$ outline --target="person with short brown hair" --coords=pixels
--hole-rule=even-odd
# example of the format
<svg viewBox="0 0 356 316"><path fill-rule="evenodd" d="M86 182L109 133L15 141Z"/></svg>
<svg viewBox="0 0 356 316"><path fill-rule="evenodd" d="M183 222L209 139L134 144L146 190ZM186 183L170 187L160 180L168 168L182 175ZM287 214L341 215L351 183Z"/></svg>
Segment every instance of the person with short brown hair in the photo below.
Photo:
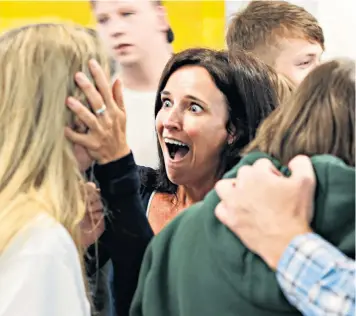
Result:
<svg viewBox="0 0 356 316"><path fill-rule="evenodd" d="M272 67L268 67L269 71L269 75L272 83L276 92L276 94L278 98L278 102L279 106L283 105L284 104L288 101L296 87L295 86L287 77L281 74L276 72Z"/></svg>
<svg viewBox="0 0 356 316"><path fill-rule="evenodd" d="M323 31L316 18L310 13L303 8L285 1L251 1L246 8L236 13L229 24L226 39L229 50L236 49L241 49L253 52L261 59L281 73L288 77L294 84L298 85L310 71L318 65L321 56L324 50L324 38Z"/></svg>
<svg viewBox="0 0 356 316"><path fill-rule="evenodd" d="M137 163L141 165L154 168L158 167L158 153L156 147L156 139L154 125L154 103L156 95L156 91L162 71L173 53L172 43L174 38L172 30L169 24L166 10L161 1L141 0L128 1L120 0L111 1L101 0L91 0L92 10L96 20L96 30L116 62L117 66L117 75L121 80L123 88L123 95L128 119L127 124L127 138Z"/></svg>
<svg viewBox="0 0 356 316"><path fill-rule="evenodd" d="M332 155L341 158L347 165L355 166L355 141L354 134L355 128L354 124L355 108L355 82L354 78L355 68L354 61L346 59L337 59L324 64L315 69L303 82L286 104L266 118L259 128L255 138L243 152L249 153L255 150L264 152L278 159L283 163L288 163L292 158L301 153L310 156L323 153Z"/></svg>

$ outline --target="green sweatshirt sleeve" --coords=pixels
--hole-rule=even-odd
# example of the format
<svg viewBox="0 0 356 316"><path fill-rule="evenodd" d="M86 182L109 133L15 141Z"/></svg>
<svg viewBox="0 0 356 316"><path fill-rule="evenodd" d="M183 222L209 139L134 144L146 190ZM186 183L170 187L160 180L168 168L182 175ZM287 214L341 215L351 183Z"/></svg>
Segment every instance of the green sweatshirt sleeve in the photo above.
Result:
<svg viewBox="0 0 356 316"><path fill-rule="evenodd" d="M130 316L282 316L292 316L301 315L285 298L278 285L275 273L256 255L248 250L236 236L215 218L215 208L220 201L213 189L202 201L192 206L175 218L161 233L154 237L146 253L142 267L138 288L132 306ZM315 197L315 216L312 223L312 229L353 259L355 255L355 169L347 166L340 160L331 156L312 157L313 166L317 176L317 187ZM242 165L251 165L260 158L269 158L281 172L287 176L291 173L276 160L263 153L251 153L242 159L240 163L223 177L232 179Z"/></svg>

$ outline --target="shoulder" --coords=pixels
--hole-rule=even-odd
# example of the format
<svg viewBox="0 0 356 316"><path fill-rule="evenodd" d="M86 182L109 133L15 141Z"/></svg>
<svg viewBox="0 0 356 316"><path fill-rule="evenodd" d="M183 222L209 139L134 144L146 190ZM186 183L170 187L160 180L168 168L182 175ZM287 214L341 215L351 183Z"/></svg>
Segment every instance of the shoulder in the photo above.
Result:
<svg viewBox="0 0 356 316"><path fill-rule="evenodd" d="M237 171L243 166L249 165L253 165L256 161L260 159L265 158L272 161L277 168L279 169L282 167L280 163L269 155L265 153L258 151L253 151L243 156L237 164L224 174L223 178L235 178L236 176Z"/></svg>
<svg viewBox="0 0 356 316"><path fill-rule="evenodd" d="M313 167L316 175L316 188L314 204L315 214L312 224L312 228L318 233L350 257L354 257L355 253L355 168L344 163L341 159L328 155L312 156Z"/></svg>
<svg viewBox="0 0 356 316"><path fill-rule="evenodd" d="M78 252L72 238L64 227L46 214L41 214L15 236L0 257L0 295L6 302L5 306L0 306L0 315L25 315L30 310L33 315L50 315L54 316L65 315L72 316L76 315L85 316L90 315L90 307L86 294ZM18 304L21 300L22 304Z"/></svg>
<svg viewBox="0 0 356 316"><path fill-rule="evenodd" d="M13 238L9 245L1 256L2 261L8 260L43 256L61 258L63 262L70 262L74 259L78 260L78 257L76 247L71 237L66 229L62 225L46 214L42 214L37 217Z"/></svg>
<svg viewBox="0 0 356 316"><path fill-rule="evenodd" d="M312 157L311 158L314 168L323 168L328 167L326 168L330 171L328 172L333 172L335 170L343 170L348 173L353 174L355 173L355 168L356 167L347 165L343 160L335 156L324 154L326 155L316 155Z"/></svg>
<svg viewBox="0 0 356 316"><path fill-rule="evenodd" d="M333 190L340 191L339 189L345 192L352 192L352 195L354 195L355 185L355 167L347 165L344 161L337 157L330 155L315 155L311 159L316 176L317 180L317 186L323 187L328 189L328 191Z"/></svg>

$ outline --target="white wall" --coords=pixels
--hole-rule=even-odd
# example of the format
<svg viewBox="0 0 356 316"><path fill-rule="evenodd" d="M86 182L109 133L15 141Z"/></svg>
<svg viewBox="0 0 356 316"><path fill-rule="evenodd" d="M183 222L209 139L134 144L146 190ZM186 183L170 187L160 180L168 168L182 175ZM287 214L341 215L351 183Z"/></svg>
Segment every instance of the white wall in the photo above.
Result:
<svg viewBox="0 0 356 316"><path fill-rule="evenodd" d="M356 58L356 0L290 0L289 2L302 6L317 18L323 29L325 38L326 50L323 57L324 60L329 58L342 57ZM225 12L226 20L227 22L232 14L245 6L250 1L232 1L226 0Z"/></svg>
<svg viewBox="0 0 356 316"><path fill-rule="evenodd" d="M324 59L339 57L343 56L355 59L356 57L356 38L355 34L356 28L356 0L341 0L337 1L329 0L318 0L318 7L317 18L323 29L324 33L326 50L324 55Z"/></svg>

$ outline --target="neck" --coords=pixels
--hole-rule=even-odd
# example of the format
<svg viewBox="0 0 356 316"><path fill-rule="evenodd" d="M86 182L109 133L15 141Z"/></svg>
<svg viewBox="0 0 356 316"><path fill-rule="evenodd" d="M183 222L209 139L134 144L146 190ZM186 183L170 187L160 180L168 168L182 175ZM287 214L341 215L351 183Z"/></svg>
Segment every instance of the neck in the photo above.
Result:
<svg viewBox="0 0 356 316"><path fill-rule="evenodd" d="M130 65L122 65L120 70L121 76L120 76L124 87L131 90L140 91L153 91L157 90L160 78L164 68L171 56L171 52L167 50L164 50L156 52L150 56L145 56L144 60L143 62Z"/></svg>
<svg viewBox="0 0 356 316"><path fill-rule="evenodd" d="M209 191L213 189L217 180L216 181L215 177L207 181L199 181L200 185L194 186L188 186L182 185L178 186L177 195L178 202L181 207L185 209L186 208L202 200ZM201 184L204 183L204 185Z"/></svg>

